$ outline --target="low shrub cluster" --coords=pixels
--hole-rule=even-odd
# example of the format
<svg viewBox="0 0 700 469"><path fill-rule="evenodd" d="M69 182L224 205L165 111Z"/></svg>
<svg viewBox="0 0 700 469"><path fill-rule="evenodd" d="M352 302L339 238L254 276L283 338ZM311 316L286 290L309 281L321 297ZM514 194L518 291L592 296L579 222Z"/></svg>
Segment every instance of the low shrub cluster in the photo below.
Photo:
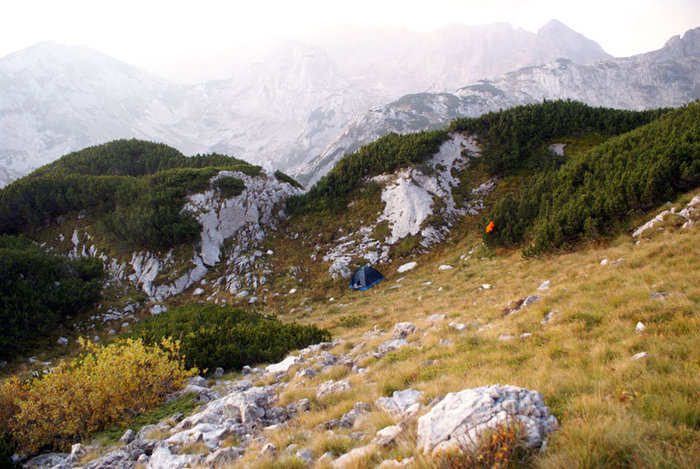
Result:
<svg viewBox="0 0 700 469"><path fill-rule="evenodd" d="M30 455L42 450L68 451L71 444L113 424L122 424L147 409L161 402L166 395L180 388L187 378L196 374L199 370L193 369L186 372L178 342L166 339L153 346L146 345L140 340L127 339L104 346L82 341L83 353L70 363L57 366L51 373L24 384L15 377L0 384L0 432L8 432L14 437L19 453Z"/></svg>
<svg viewBox="0 0 700 469"><path fill-rule="evenodd" d="M80 313L96 303L101 297L100 288L103 271L102 261L94 258L80 258L76 260L69 260L61 256L49 253L27 238L0 234L0 359L10 358L23 350L29 341L40 337L55 328L66 315Z"/></svg>
<svg viewBox="0 0 700 469"><path fill-rule="evenodd" d="M437 152L442 144L449 137L446 131L436 130L403 135L391 133L361 148L356 152L344 156L329 173L324 176L305 194L291 197L286 201L291 213L304 213L328 210L337 211L344 209L351 194L359 188L366 179L384 173L390 173L399 168L423 162Z"/></svg>
<svg viewBox="0 0 700 469"><path fill-rule="evenodd" d="M540 172L529 179L525 188L516 196L507 196L495 204L488 221L494 221L496 229L484 236L486 243L492 246L510 246L532 238L533 244L524 252L535 254L584 240L615 233L631 215L647 211L681 193L700 185L700 101L668 113L649 124L617 137L612 138L588 151L570 158L559 168Z"/></svg>
<svg viewBox="0 0 700 469"><path fill-rule="evenodd" d="M257 363L280 361L288 351L331 339L327 330L311 325L286 324L273 317L259 314L232 307L222 307L211 304L192 304L176 308L137 324L131 333L136 337L141 338L147 343L157 343L165 337L171 337L180 341L182 351L186 357L186 365L212 370L217 367L232 369L239 369L246 365L253 365Z"/></svg>
<svg viewBox="0 0 700 469"><path fill-rule="evenodd" d="M627 132L653 121L669 110L629 111L598 107L594 108L579 102L558 100L545 102L515 107L506 111L491 112L476 118L457 118L450 123L448 130L467 132L478 135L483 145L480 162L490 174L507 174L522 169L540 170L553 167L563 161L547 149L547 145L554 139L571 136L578 137L592 133L599 133L609 137Z"/></svg>
<svg viewBox="0 0 700 469"><path fill-rule="evenodd" d="M187 157L165 145L135 140L119 140L69 154L0 190L0 233L18 233L27 228L40 228L56 217L75 211L85 211L99 220L98 226L104 235L128 248L145 248L163 249L197 240L202 226L189 214L181 211L188 193L209 189L209 179L223 169L237 171L253 176L260 173L261 168L231 157L216 154ZM224 178L219 188L228 195L235 195L245 188L242 181L236 178Z"/></svg>

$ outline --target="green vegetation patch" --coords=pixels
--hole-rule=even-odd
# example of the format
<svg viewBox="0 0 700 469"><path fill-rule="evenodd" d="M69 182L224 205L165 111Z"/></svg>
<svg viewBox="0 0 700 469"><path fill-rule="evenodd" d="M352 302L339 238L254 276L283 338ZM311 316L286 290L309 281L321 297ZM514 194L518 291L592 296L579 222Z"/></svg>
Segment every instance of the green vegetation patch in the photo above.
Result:
<svg viewBox="0 0 700 469"><path fill-rule="evenodd" d="M359 151L344 156L331 171L318 181L306 194L290 197L287 202L292 213L302 213L328 210L336 212L345 208L353 192L360 188L366 179L384 173L390 173L399 168L421 163L438 151L440 146L448 137L447 132L440 130L403 135L391 133L370 144L363 146Z"/></svg>
<svg viewBox="0 0 700 469"><path fill-rule="evenodd" d="M492 246L511 246L530 238L534 243L524 252L535 254L581 241L615 233L631 215L645 212L682 192L697 187L700 183L700 103L695 103L668 113L649 124L615 138L566 160L561 167L544 171L531 177L524 190L516 196L507 196L496 203L487 222L493 221L496 227L492 232L485 235L485 241Z"/></svg>
<svg viewBox="0 0 700 469"><path fill-rule="evenodd" d="M128 248L149 248L163 250L198 239L202 227L191 214L181 212L186 195L209 188L209 180L221 170L239 171L251 176L259 175L261 168L231 157L216 154L185 157L176 150L165 145L135 140L118 140L67 155L0 190L0 233L16 234L25 230L41 228L56 217L77 211L83 211L98 220L97 226L108 239ZM245 187L239 178L222 178L218 186L226 196L235 196Z"/></svg>
<svg viewBox="0 0 700 469"><path fill-rule="evenodd" d="M142 338L149 343L158 343L163 337L171 337L181 341L181 350L186 355L186 365L212 370L217 367L241 369L244 365L279 361L291 350L305 347L311 344L330 340L330 333L326 330L311 326L284 323L275 318L233 307L222 307L210 304L191 304L176 308L137 324L132 332L134 336Z"/></svg>
<svg viewBox="0 0 700 469"><path fill-rule="evenodd" d="M90 258L80 258L72 261L60 256L47 252L27 238L0 234L0 358L8 359L25 349L30 341L43 335L56 328L66 315L79 313L94 305L100 298L100 287L103 274L103 267L100 259Z"/></svg>

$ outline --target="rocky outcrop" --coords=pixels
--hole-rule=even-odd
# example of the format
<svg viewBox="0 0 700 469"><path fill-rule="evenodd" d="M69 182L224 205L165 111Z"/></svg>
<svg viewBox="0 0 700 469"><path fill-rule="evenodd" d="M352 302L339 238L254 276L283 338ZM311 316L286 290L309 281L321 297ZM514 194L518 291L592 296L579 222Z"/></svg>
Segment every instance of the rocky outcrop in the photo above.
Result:
<svg viewBox="0 0 700 469"><path fill-rule="evenodd" d="M134 251L127 262L109 258L91 243L91 234L74 231L71 238L73 246L70 257L91 256L101 258L116 282L127 281L138 287L153 301L159 302L181 293L201 281L212 267L224 261L230 267L227 274L216 283L210 299L218 292L224 290L234 294L244 287L255 289L266 283L266 279L253 273L264 254L256 248L266 237L267 230L274 229L285 216L281 206L284 199L290 195L299 193L300 189L277 179L271 172L262 171L258 176L250 176L241 172L221 171L210 181L225 177L235 177L243 181L245 188L241 194L227 199L222 198L218 190L212 189L189 196L183 210L192 213L202 225L201 243L188 260L176 260L172 249L164 254L147 251ZM221 248L226 240L233 240L231 249L224 253ZM183 272L172 280L168 274L173 271ZM203 294L205 290L200 288L199 294Z"/></svg>
<svg viewBox="0 0 700 469"><path fill-rule="evenodd" d="M495 428L499 425L505 425L512 421L523 426L527 445L534 448L541 447L547 435L555 430L558 424L556 418L552 416L540 393L509 385L491 385L449 394L426 414L418 419L417 440L417 448L427 454L431 454L459 446L474 444L484 431Z"/></svg>
<svg viewBox="0 0 700 469"><path fill-rule="evenodd" d="M425 250L446 239L455 220L466 215L476 215L484 208L483 197L495 188L496 180L490 180L472 191L470 197L460 203L455 200L452 190L460 184L455 175L466 168L471 158L479 156L480 150L473 138L467 138L460 134L455 134L442 144L438 152L424 164L427 169L412 167L401 169L395 173L376 176L371 180L382 186L381 199L385 206L373 223L339 238L323 253L322 260L331 263L329 271L332 278L349 278L352 272L349 267L354 261L371 265L390 262L390 247L408 236L419 236L421 247ZM379 240L376 230L377 226L386 223L391 233ZM440 219L440 223L429 223L432 218Z"/></svg>

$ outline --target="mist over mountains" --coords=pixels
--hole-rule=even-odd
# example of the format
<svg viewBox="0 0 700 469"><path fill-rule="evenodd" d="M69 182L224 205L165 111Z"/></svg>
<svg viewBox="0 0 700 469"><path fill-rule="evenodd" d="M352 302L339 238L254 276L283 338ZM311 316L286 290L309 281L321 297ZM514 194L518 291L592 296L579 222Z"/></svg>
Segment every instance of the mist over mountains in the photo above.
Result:
<svg viewBox="0 0 700 469"><path fill-rule="evenodd" d="M542 65L525 67L492 79L485 79L451 92L410 94L384 106L379 106L355 118L323 152L308 165L291 172L304 184L312 184L329 171L343 155L357 150L363 145L391 132L401 134L441 127L457 116L475 117L487 112L538 102L544 99L570 99L584 102L590 105L636 110L664 107L676 107L700 98L700 27L669 40L662 49L637 56L597 61L586 64L577 64L564 58Z"/></svg>
<svg viewBox="0 0 700 469"><path fill-rule="evenodd" d="M366 34L356 33L322 41L324 46L289 43L263 60L236 71L231 78L192 85L173 84L93 50L44 42L0 59L0 166L4 182L51 161L68 152L118 138L140 138L170 144L186 154L217 152L230 154L264 166L285 169L304 167L328 145L355 116L410 92L450 90L481 78L563 57L578 63L609 57L600 46L554 20L534 34L502 23L488 26L453 25L428 33L394 33L375 30Z"/></svg>

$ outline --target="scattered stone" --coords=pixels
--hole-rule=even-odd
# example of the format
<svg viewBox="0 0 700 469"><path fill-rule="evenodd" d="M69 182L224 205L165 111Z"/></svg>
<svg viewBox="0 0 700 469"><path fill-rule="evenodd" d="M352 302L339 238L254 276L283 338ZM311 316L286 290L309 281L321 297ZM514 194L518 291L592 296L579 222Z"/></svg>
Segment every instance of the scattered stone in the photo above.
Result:
<svg viewBox="0 0 700 469"><path fill-rule="evenodd" d="M316 395L318 399L326 395L332 394L345 391L351 388L351 383L347 380L341 380L337 381L329 380L319 385L316 389Z"/></svg>
<svg viewBox="0 0 700 469"><path fill-rule="evenodd" d="M414 261L403 264L397 270L397 272L402 273L409 271L413 269L417 266L417 262Z"/></svg>
<svg viewBox="0 0 700 469"><path fill-rule="evenodd" d="M78 460L82 458L87 452L87 448L80 443L72 444L70 455L68 461L73 463L78 462Z"/></svg>
<svg viewBox="0 0 700 469"><path fill-rule="evenodd" d="M206 458L204 462L205 467L218 469L227 467L231 465L240 457L241 453L239 449L234 447L224 447L226 448L221 448L210 454Z"/></svg>
<svg viewBox="0 0 700 469"><path fill-rule="evenodd" d="M202 288L197 288L193 291L193 295L195 296L199 296L205 293L204 289Z"/></svg>
<svg viewBox="0 0 700 469"><path fill-rule="evenodd" d="M297 459L307 464L311 464L312 463L314 458L313 455L313 451L310 449L306 448L301 450L297 451L295 455Z"/></svg>
<svg viewBox="0 0 700 469"><path fill-rule="evenodd" d="M297 289L295 288L293 288L289 290L289 294L293 294L297 292Z"/></svg>
<svg viewBox="0 0 700 469"><path fill-rule="evenodd" d="M288 373L289 369L293 366L298 364L302 362L302 359L298 356L290 355L280 362L276 364L269 365L265 368L266 372L274 374L279 373Z"/></svg>
<svg viewBox="0 0 700 469"><path fill-rule="evenodd" d="M272 443L266 443L262 448L259 453L259 456L269 458L274 458L277 454L277 450L276 446Z"/></svg>
<svg viewBox="0 0 700 469"><path fill-rule="evenodd" d="M68 345L69 341L66 337L59 337L57 340L57 344L59 345L66 346Z"/></svg>
<svg viewBox="0 0 700 469"><path fill-rule="evenodd" d="M650 299L662 299L668 296L669 294L669 292L653 292L651 293L650 294Z"/></svg>
<svg viewBox="0 0 700 469"><path fill-rule="evenodd" d="M447 319L447 318L446 314L434 314L426 318L426 321L430 322L434 322L443 321Z"/></svg>
<svg viewBox="0 0 700 469"><path fill-rule="evenodd" d="M503 311L504 314L512 314L518 312L523 308L539 300L542 297L535 295L530 295L517 301L514 306L505 308Z"/></svg>
<svg viewBox="0 0 700 469"><path fill-rule="evenodd" d="M128 329L130 327L130 323L128 322L124 322L123 324L122 322L121 329L123 330Z"/></svg>
<svg viewBox="0 0 700 469"><path fill-rule="evenodd" d="M498 336L498 341L509 341L515 338L515 336L507 334L502 334Z"/></svg>
<svg viewBox="0 0 700 469"><path fill-rule="evenodd" d="M153 315L157 315L167 311L167 307L163 305L158 304L153 306L150 309L150 313Z"/></svg>
<svg viewBox="0 0 700 469"><path fill-rule="evenodd" d="M360 431L357 431L350 433L350 435L349 435L351 439L359 441L363 440L365 436L364 432Z"/></svg>
<svg viewBox="0 0 700 469"><path fill-rule="evenodd" d="M618 258L618 259L610 264L612 266L616 266L626 261L626 259L624 258Z"/></svg>
<svg viewBox="0 0 700 469"><path fill-rule="evenodd" d="M438 268L439 272L440 271L450 270L453 269L453 266L449 265L440 265Z"/></svg>
<svg viewBox="0 0 700 469"><path fill-rule="evenodd" d="M557 429L558 422L544 403L541 393L509 385L491 385L449 394L426 414L418 419L417 436L417 448L427 454L432 454L461 445L479 441L479 437L483 431L494 428L500 424L507 424L510 419L515 419L523 425L526 435L527 445L532 448L540 448L547 434Z"/></svg>
<svg viewBox="0 0 700 469"><path fill-rule="evenodd" d="M217 367L212 375L212 378L217 379L223 376L224 374L224 369L220 367Z"/></svg>
<svg viewBox="0 0 700 469"><path fill-rule="evenodd" d="M313 368L305 368L297 372L296 376L300 377L301 378L306 378L311 379L318 375L319 374L318 370L317 370Z"/></svg>
<svg viewBox="0 0 700 469"><path fill-rule="evenodd" d="M235 299L242 299L248 297L250 294L250 292L246 290L245 290L238 292L235 297L237 298Z"/></svg>
<svg viewBox="0 0 700 469"><path fill-rule="evenodd" d="M393 339L404 339L410 334L416 331L416 327L412 323L408 322L400 322L395 325L394 330L392 336Z"/></svg>
<svg viewBox="0 0 700 469"><path fill-rule="evenodd" d="M321 467L329 465L333 462L334 457L332 453L330 452L326 452L318 459L317 464Z"/></svg>
<svg viewBox="0 0 700 469"><path fill-rule="evenodd" d="M393 425L384 428L378 431L373 441L375 444L381 447L389 446L393 444L398 436L402 433L402 428L397 425Z"/></svg>
<svg viewBox="0 0 700 469"><path fill-rule="evenodd" d="M559 316L559 311L555 310L552 310L545 316L541 322L541 325L546 325L553 321L558 314Z"/></svg>
<svg viewBox="0 0 700 469"><path fill-rule="evenodd" d="M114 329L110 329L108 332L108 335L114 335L118 332Z"/></svg>
<svg viewBox="0 0 700 469"><path fill-rule="evenodd" d="M342 416L339 422L339 426L346 428L352 428L354 425L357 418L371 411L371 406L364 402L357 402L350 411Z"/></svg>
<svg viewBox="0 0 700 469"><path fill-rule="evenodd" d="M521 340L522 339L525 339L533 335L531 334L533 333L524 333L520 335Z"/></svg>
<svg viewBox="0 0 700 469"><path fill-rule="evenodd" d="M631 357L631 359L636 361L641 359L645 359L650 357L650 354L646 352L640 352Z"/></svg>
<svg viewBox="0 0 700 469"><path fill-rule="evenodd" d="M413 417L420 410L421 406L419 402L423 395L421 391L410 389L399 391L395 391L392 395L392 397L381 397L375 401L375 406L395 416L405 419Z"/></svg>
<svg viewBox="0 0 700 469"><path fill-rule="evenodd" d="M394 460L386 460L381 463L376 469L400 469L413 467L414 460L413 456L409 458L401 459L400 461L396 459Z"/></svg>
<svg viewBox="0 0 700 469"><path fill-rule="evenodd" d="M537 290L542 291L548 290L550 286L550 282L549 280L545 280L547 281L543 281L538 287Z"/></svg>
<svg viewBox="0 0 700 469"><path fill-rule="evenodd" d="M609 262L610 261L606 258L605 258L600 261L600 265L603 266L607 265Z"/></svg>
<svg viewBox="0 0 700 469"><path fill-rule="evenodd" d="M297 401L295 405L297 410L303 412L309 412L310 410L310 402L308 398L303 398L298 401Z"/></svg>
<svg viewBox="0 0 700 469"><path fill-rule="evenodd" d="M449 322L449 327L456 329L458 331L464 331L466 328L467 330L467 325L460 323L455 322L451 322L450 324Z"/></svg>
<svg viewBox="0 0 700 469"><path fill-rule="evenodd" d="M373 447L369 445L358 448L356 448L345 454L340 457L333 462L331 466L334 469L353 469L357 467L359 460L366 458L373 452Z"/></svg>
<svg viewBox="0 0 700 469"><path fill-rule="evenodd" d="M24 467L29 469L42 468L51 468L55 466L62 467L63 465L68 463L68 459L71 454L63 453L47 453L32 458L27 461L24 465Z"/></svg>
<svg viewBox="0 0 700 469"><path fill-rule="evenodd" d="M488 290L493 289L493 286L490 284L482 284L481 288L485 290Z"/></svg>
<svg viewBox="0 0 700 469"><path fill-rule="evenodd" d="M636 323L635 332L639 333L643 333L646 329L645 325L641 322Z"/></svg>
<svg viewBox="0 0 700 469"><path fill-rule="evenodd" d="M127 444L131 443L135 438L135 434L133 430L131 429L127 429L120 439L118 441L122 443Z"/></svg>
<svg viewBox="0 0 700 469"><path fill-rule="evenodd" d="M379 360L381 358L389 352L408 345L408 342L404 339L392 339L381 344L376 351L374 351L372 355Z"/></svg>

